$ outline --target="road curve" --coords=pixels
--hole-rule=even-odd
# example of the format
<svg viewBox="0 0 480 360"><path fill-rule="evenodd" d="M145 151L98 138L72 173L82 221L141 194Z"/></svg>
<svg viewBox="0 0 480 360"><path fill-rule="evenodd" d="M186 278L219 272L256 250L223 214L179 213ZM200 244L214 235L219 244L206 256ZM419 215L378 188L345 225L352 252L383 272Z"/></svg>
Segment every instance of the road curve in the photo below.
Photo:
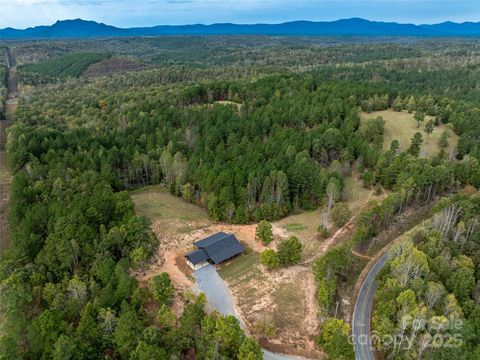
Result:
<svg viewBox="0 0 480 360"><path fill-rule="evenodd" d="M374 360L374 355L370 335L370 323L374 297L376 289L376 285L375 280L376 276L382 268L385 263L388 259L388 252L387 252L381 256L369 272L361 286L355 305L352 323L352 337L353 337L356 360Z"/></svg>

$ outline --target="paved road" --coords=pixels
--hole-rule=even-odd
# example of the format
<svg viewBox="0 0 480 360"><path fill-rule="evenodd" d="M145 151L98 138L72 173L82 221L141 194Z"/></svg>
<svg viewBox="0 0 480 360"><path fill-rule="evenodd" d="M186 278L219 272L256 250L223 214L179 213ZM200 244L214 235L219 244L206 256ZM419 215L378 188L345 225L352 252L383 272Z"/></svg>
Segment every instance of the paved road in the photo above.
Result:
<svg viewBox="0 0 480 360"><path fill-rule="evenodd" d="M241 326L245 328L243 322L237 315L234 309L232 298L229 290L223 280L218 274L216 270L211 264L194 272L194 276L196 280L195 290L205 293L208 303L208 307L212 310L216 310L225 315L232 315L239 319ZM300 357L274 353L264 349L262 349L264 356L264 360L305 360L304 358Z"/></svg>
<svg viewBox="0 0 480 360"><path fill-rule="evenodd" d="M366 277L360 289L355 306L352 323L352 333L354 341L354 347L357 360L375 360L370 337L370 325L371 315L376 286L375 280L376 276L388 259L388 252L386 252L374 265Z"/></svg>

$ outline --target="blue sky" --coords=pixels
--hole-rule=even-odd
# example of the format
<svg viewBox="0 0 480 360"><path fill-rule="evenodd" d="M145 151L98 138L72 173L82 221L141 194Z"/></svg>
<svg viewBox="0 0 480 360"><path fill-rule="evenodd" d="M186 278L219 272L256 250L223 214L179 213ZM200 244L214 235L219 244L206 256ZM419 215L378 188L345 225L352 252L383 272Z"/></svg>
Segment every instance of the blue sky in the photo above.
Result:
<svg viewBox="0 0 480 360"><path fill-rule="evenodd" d="M98 21L121 27L148 26L163 24L182 24L226 22L243 23L276 23L295 20L329 21L341 18L360 17L372 20L393 21L404 23L435 23L449 20L458 22L469 21L480 21L480 0L304 0L100 0L0 0L0 27L10 27L22 28L39 25L50 25L58 19L67 19L80 18Z"/></svg>

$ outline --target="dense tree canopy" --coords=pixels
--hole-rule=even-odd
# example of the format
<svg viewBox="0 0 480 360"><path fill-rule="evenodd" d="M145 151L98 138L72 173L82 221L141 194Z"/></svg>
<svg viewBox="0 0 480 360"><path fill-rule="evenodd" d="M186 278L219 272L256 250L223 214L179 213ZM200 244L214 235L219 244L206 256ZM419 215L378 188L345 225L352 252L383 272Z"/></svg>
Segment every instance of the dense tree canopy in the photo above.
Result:
<svg viewBox="0 0 480 360"><path fill-rule="evenodd" d="M470 198L459 198L441 203L431 220L391 248L391 257L380 277L380 285L376 296L377 304L373 319L373 328L379 332L376 346L390 354L395 358L403 358L409 354L415 358L425 358L440 359L450 356L460 356L466 359L476 359L479 352L478 332L480 308L474 291L479 283L478 271L480 250L479 214L480 202L478 197ZM385 335L392 335L396 337L396 345L391 344ZM405 341L409 338L409 346ZM448 343L452 346L442 346Z"/></svg>

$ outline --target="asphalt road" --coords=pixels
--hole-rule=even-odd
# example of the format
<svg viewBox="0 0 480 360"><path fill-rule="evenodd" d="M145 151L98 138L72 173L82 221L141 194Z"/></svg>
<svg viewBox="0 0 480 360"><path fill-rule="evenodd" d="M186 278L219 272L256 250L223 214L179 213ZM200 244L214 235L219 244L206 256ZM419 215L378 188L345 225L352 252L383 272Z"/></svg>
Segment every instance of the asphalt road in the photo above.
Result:
<svg viewBox="0 0 480 360"><path fill-rule="evenodd" d="M370 337L370 323L374 297L376 289L376 285L375 280L376 276L388 259L388 252L386 252L374 265L366 277L360 289L355 305L352 323L352 332L354 343L355 356L357 360L374 360L374 355Z"/></svg>
<svg viewBox="0 0 480 360"><path fill-rule="evenodd" d="M218 274L215 268L211 265L207 265L207 266L195 271L194 276L196 280L195 289L205 294L210 310L216 310L225 315L232 315L239 319L242 328L246 328L242 321L237 315L234 308L232 298L229 290L223 280ZM294 356L275 353L262 349L264 356L264 360L307 360L301 357Z"/></svg>

